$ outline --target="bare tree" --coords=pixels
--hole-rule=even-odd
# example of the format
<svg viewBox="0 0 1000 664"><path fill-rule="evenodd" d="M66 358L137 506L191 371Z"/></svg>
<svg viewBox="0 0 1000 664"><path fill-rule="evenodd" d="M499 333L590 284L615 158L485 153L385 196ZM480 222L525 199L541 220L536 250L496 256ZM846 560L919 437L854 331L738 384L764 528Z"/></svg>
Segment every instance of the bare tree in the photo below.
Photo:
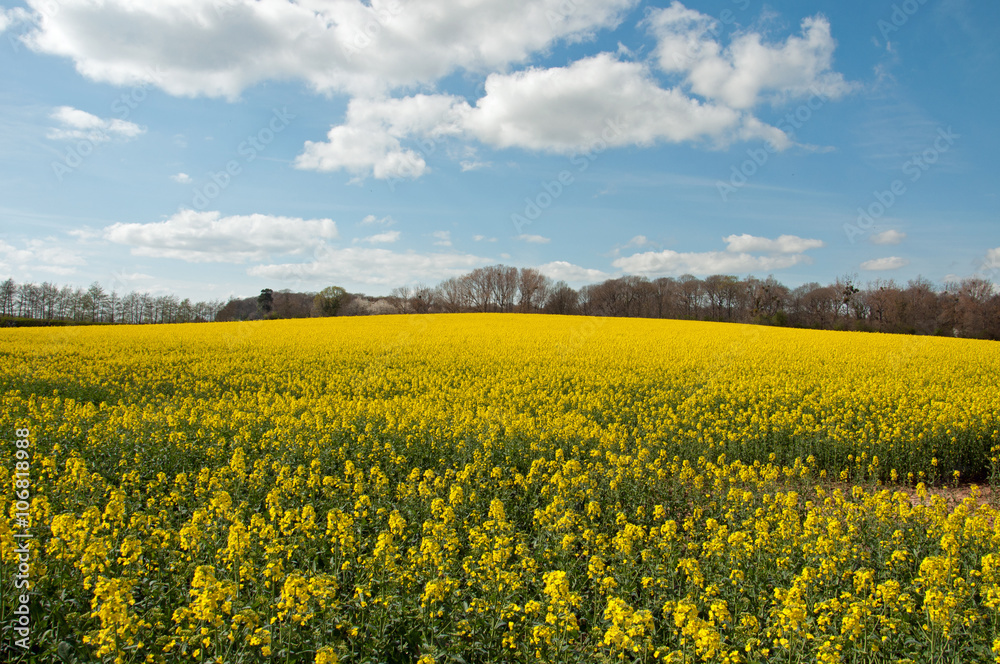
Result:
<svg viewBox="0 0 1000 664"><path fill-rule="evenodd" d="M452 277L442 282L436 290L444 312L455 313L462 311L470 306L469 281L463 277Z"/></svg>
<svg viewBox="0 0 1000 664"><path fill-rule="evenodd" d="M683 317L689 319L698 319L700 315L701 304L704 291L703 286L703 282L690 274L685 274L680 277L678 281L679 285L679 293L680 299L683 309Z"/></svg>
<svg viewBox="0 0 1000 664"><path fill-rule="evenodd" d="M544 305L544 311L551 314L566 315L577 314L579 310L579 293L563 281L558 281L552 287L548 297Z"/></svg>
<svg viewBox="0 0 1000 664"><path fill-rule="evenodd" d="M869 284L864 294L865 299L869 313L869 321L878 331L891 331L894 327L898 320L897 311L899 289L896 283L892 280L877 279Z"/></svg>
<svg viewBox="0 0 1000 664"><path fill-rule="evenodd" d="M933 334L938 331L938 319L940 312L940 301L932 283L925 279L919 277L908 282L906 290L902 294L902 310L904 331L921 334Z"/></svg>
<svg viewBox="0 0 1000 664"><path fill-rule="evenodd" d="M976 277L965 279L959 284L958 293L957 320L963 337L984 338L990 326L990 313L988 309L988 304L994 293L994 287L991 281Z"/></svg>
<svg viewBox="0 0 1000 664"><path fill-rule="evenodd" d="M400 286L392 289L387 299L394 309L396 313L404 314L410 312L410 300L412 293L410 286Z"/></svg>
<svg viewBox="0 0 1000 664"><path fill-rule="evenodd" d="M427 313L432 310L436 302L436 290L423 284L417 284L414 288L410 298L411 308L415 313Z"/></svg>
<svg viewBox="0 0 1000 664"><path fill-rule="evenodd" d="M91 284L86 293L87 297L86 301L89 311L89 317L91 322L103 320L107 301L107 296L103 288L99 283L95 281Z"/></svg>
<svg viewBox="0 0 1000 664"><path fill-rule="evenodd" d="M532 268L521 268L518 283L518 311L525 313L538 311L546 301L551 284L551 279Z"/></svg>
<svg viewBox="0 0 1000 664"><path fill-rule="evenodd" d="M496 265L485 269L491 273L490 280L493 288L492 299L497 309L502 312L512 312L517 298L519 277L517 268L501 265Z"/></svg>
<svg viewBox="0 0 1000 664"><path fill-rule="evenodd" d="M464 277L467 281L470 306L477 311L483 312L490 311L494 303L493 299L495 288L493 283L494 277L494 272L488 268L477 268Z"/></svg>
<svg viewBox="0 0 1000 664"><path fill-rule="evenodd" d="M9 316L14 315L14 304L18 289L16 282L11 278L7 278L0 286L0 315Z"/></svg>

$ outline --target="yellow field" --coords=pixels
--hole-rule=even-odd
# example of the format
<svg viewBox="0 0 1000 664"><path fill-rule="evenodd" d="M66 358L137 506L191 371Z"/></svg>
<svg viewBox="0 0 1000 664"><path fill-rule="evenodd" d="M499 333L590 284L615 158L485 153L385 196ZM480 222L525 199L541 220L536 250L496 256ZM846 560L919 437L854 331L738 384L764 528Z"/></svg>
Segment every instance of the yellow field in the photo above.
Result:
<svg viewBox="0 0 1000 664"><path fill-rule="evenodd" d="M961 482L1000 484L1000 344L965 340L822 332L693 322L465 314L325 319L201 325L15 329L0 331L2 482L0 635L7 653L45 661L300 662L672 661L677 662L1000 662L1000 524L994 507L974 496L952 508L917 485L914 497L882 487ZM15 645L20 593L15 587L24 532L30 532L30 650ZM18 490L30 492L30 529L19 519Z"/></svg>

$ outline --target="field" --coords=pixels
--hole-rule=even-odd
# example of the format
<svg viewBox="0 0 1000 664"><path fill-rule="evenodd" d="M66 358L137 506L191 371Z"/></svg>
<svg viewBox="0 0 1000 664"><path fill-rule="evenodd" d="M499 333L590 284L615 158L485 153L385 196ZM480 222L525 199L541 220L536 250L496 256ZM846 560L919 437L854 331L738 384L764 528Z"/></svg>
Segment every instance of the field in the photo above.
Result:
<svg viewBox="0 0 1000 664"><path fill-rule="evenodd" d="M3 659L46 662L686 662L1000 662L1000 529L994 492L1000 481L1000 343L637 319L465 314L151 326L17 329L0 331L0 480L2 484L0 633ZM23 619L19 573L31 582L28 627ZM969 497L949 502L936 493L955 484Z"/></svg>

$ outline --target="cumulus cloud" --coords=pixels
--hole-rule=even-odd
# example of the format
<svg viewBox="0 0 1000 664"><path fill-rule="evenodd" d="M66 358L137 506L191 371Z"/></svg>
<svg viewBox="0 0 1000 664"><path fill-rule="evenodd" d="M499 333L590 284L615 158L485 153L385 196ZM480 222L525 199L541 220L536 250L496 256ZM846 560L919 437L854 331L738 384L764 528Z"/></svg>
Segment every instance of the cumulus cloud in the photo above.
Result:
<svg viewBox="0 0 1000 664"><path fill-rule="evenodd" d="M51 128L47 134L48 138L55 140L88 140L95 143L105 142L117 138L127 140L134 138L144 133L145 129L134 123L117 118L105 119L81 110L68 106L62 106L55 109L50 117L57 122L59 126Z"/></svg>
<svg viewBox="0 0 1000 664"><path fill-rule="evenodd" d="M615 27L637 0L573 0L568 9L565 0L438 0L432 5L418 5L400 0L341 0L337 2L228 0L224 2L102 0L60 0L58 12L41 12L49 0L28 0L28 5L38 12L37 27L26 39L35 50L72 59L78 71L90 79L119 85L149 82L173 94L237 97L243 89L265 80L300 79L322 92L344 91L367 94L401 86L431 83L456 70L487 71L518 63L560 41L585 39L601 29Z"/></svg>
<svg viewBox="0 0 1000 664"><path fill-rule="evenodd" d="M575 61L566 67L534 68L509 74L492 74L486 79L485 92L466 122L470 133L480 140L496 147L518 147L544 151L567 153L584 150L600 142L609 147L629 145L649 146L659 142L675 143L704 140L723 145L736 140L763 139L780 148L790 145L787 136L780 130L750 121L747 115L727 107L692 99L676 88L662 88L643 64L621 60L608 52ZM615 95L606 94L613 88Z"/></svg>
<svg viewBox="0 0 1000 664"><path fill-rule="evenodd" d="M906 238L906 234L899 231L890 229L873 235L870 237L872 243L880 245L898 245Z"/></svg>
<svg viewBox="0 0 1000 664"><path fill-rule="evenodd" d="M909 264L909 261L903 258L893 256L866 261L860 264L861 269L868 271L886 271L899 269Z"/></svg>
<svg viewBox="0 0 1000 664"><path fill-rule="evenodd" d="M486 162L471 160L464 160L459 163L462 171L462 172L466 172L478 170L484 168L492 167L492 162Z"/></svg>
<svg viewBox="0 0 1000 664"><path fill-rule="evenodd" d="M652 10L645 21L646 28L657 38L656 56L659 67L665 72L683 76L686 87L703 98L716 100L734 109L750 109L762 101L779 102L818 94L825 97L838 98L851 91L853 86L832 69L835 45L828 20L820 15L802 20L800 35L790 36L782 43L766 43L762 34L749 31L736 34L726 48L718 40L719 24L715 19L675 1L669 7Z"/></svg>
<svg viewBox="0 0 1000 664"><path fill-rule="evenodd" d="M611 275L603 271L590 268L586 268L564 261L554 261L540 265L536 268L538 271L556 281L565 281L569 283L589 283L601 281L608 279Z"/></svg>
<svg viewBox="0 0 1000 664"><path fill-rule="evenodd" d="M364 242L371 244L387 244L396 242L400 236L400 232L395 230L381 233L366 237L355 241Z"/></svg>
<svg viewBox="0 0 1000 664"><path fill-rule="evenodd" d="M824 241L813 239L806 239L791 235L782 235L776 239L758 237L747 234L731 235L725 238L726 250L730 252L747 253L786 254L799 254L810 249L820 248L824 246Z"/></svg>
<svg viewBox="0 0 1000 664"><path fill-rule="evenodd" d="M170 176L170 179L175 182L181 184L186 184L192 181L191 177L185 173L181 172Z"/></svg>
<svg viewBox="0 0 1000 664"><path fill-rule="evenodd" d="M989 267L994 268L1000 268L1000 247L991 249L986 252L986 263Z"/></svg>
<svg viewBox="0 0 1000 664"><path fill-rule="evenodd" d="M331 219L306 219L254 214L223 217L218 211L182 210L165 221L150 223L116 223L104 229L104 238L116 243L130 246L132 255L174 258L189 262L223 262L236 263L264 259L270 254L300 253L325 241L339 237L336 225Z"/></svg>
<svg viewBox="0 0 1000 664"><path fill-rule="evenodd" d="M10 28L23 23L28 23L30 20L30 14L25 9L17 7L10 9L5 9L0 6L0 34Z"/></svg>
<svg viewBox="0 0 1000 664"><path fill-rule="evenodd" d="M517 239L521 241L533 244L545 244L549 243L552 239L542 236L538 235L526 234L517 235Z"/></svg>
<svg viewBox="0 0 1000 664"><path fill-rule="evenodd" d="M390 216L378 217L372 214L369 214L364 217L361 222L362 225L377 225L390 226L395 224L395 220Z"/></svg>
<svg viewBox="0 0 1000 664"><path fill-rule="evenodd" d="M247 272L251 276L284 281L299 281L318 284L345 281L378 285L397 285L401 283L436 281L464 274L476 267L490 263L489 259L468 254L399 252L383 248L356 247L340 248L323 245L316 252L315 260L304 263L284 263L264 264L252 267Z"/></svg>
<svg viewBox="0 0 1000 664"><path fill-rule="evenodd" d="M86 262L79 252L72 248L63 245L57 238L49 237L42 239L29 239L20 248L0 238L0 273L9 274L17 273L29 276L37 272L48 273L62 276L73 275L76 271L76 267L83 266Z"/></svg>
<svg viewBox="0 0 1000 664"><path fill-rule="evenodd" d="M835 44L828 21L820 15L804 19L799 33L773 43L756 31L738 32L723 46L715 19L675 2L669 8L649 10L643 24L658 42L653 65L634 61L627 48L585 57L561 67L514 69L557 44L589 39L599 31L615 28L639 0L443 0L418 6L399 0L339 0L333 4L309 0L228 0L224 2L149 0L61 0L58 13L39 11L48 0L26 0L36 12L26 43L36 51L70 58L84 77L118 85L151 84L173 95L238 97L245 88L267 80L301 80L323 93L345 92L353 95L342 123L331 126L324 140L306 141L294 164L298 169L350 173L354 178L417 179L430 170L426 157L439 141L452 139L503 148L570 154L597 147L648 146L664 143L693 143L715 148L741 141L762 141L781 151L794 143L785 132L754 117L754 106L814 94L835 98L853 89L832 67ZM393 99L395 91L431 88L446 76L460 70L486 76L483 96L473 101L447 94L420 94ZM490 165L457 151L464 172ZM676 87L663 87L651 66L678 78Z"/></svg>
<svg viewBox="0 0 1000 664"><path fill-rule="evenodd" d="M452 246L451 234L450 231L436 231L431 234L437 240L433 243L437 246L449 247Z"/></svg>
<svg viewBox="0 0 1000 664"><path fill-rule="evenodd" d="M769 272L811 262L811 258L803 252L825 246L822 241L786 235L773 239L744 234L729 236L723 239L727 246L725 251L695 252L678 252L673 250L649 251L618 258L612 262L614 266L628 273L652 277L685 274L705 275L727 273Z"/></svg>
<svg viewBox="0 0 1000 664"><path fill-rule="evenodd" d="M668 250L657 252L646 252L616 259L612 264L628 273L650 276L658 276L688 273L698 275L729 273L762 272L785 269L809 260L805 255L756 256L745 253L722 252L684 253Z"/></svg>
<svg viewBox="0 0 1000 664"><path fill-rule="evenodd" d="M308 141L295 163L297 168L322 171L345 170L359 177L392 178L418 178L429 170L423 155L434 151L437 142L450 137L478 141L496 148L516 148L564 154L631 145L650 146L658 143L707 142L720 147L736 141L762 140L781 150L792 144L786 133L738 110L690 98L677 89L662 89L644 64L619 60L612 54L602 53L562 67L529 69L507 74L493 73L486 79L484 95L472 106L464 98L447 94L419 95L397 99L355 99L350 102L344 124L331 127L325 142Z"/></svg>
<svg viewBox="0 0 1000 664"><path fill-rule="evenodd" d="M294 162L297 169L327 171L344 170L359 176L372 175L379 179L419 177L427 171L427 165L422 155L415 150L403 147L401 140L414 136L432 140L459 133L460 116L465 110L460 98L443 95L421 95L399 99L354 99L349 103L345 124L330 128L325 142L306 141L303 151Z"/></svg>

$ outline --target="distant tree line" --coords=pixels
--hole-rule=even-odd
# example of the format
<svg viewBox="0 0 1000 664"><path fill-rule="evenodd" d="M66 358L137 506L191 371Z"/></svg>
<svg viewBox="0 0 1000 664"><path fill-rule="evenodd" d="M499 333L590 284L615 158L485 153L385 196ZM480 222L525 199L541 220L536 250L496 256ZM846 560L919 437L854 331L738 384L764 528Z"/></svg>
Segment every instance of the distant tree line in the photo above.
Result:
<svg viewBox="0 0 1000 664"><path fill-rule="evenodd" d="M192 302L186 298L182 300L174 295L154 296L148 293L131 292L120 295L116 290L106 291L97 281L86 289L58 285L48 282L39 285L31 283L16 283L11 277L0 283L0 322L7 325L16 325L36 323L107 324L117 323L126 324L170 323L214 321L223 302Z"/></svg>
<svg viewBox="0 0 1000 664"><path fill-rule="evenodd" d="M871 331L1000 339L1000 297L989 280L970 278L938 288L920 277L901 285L892 280L878 279L862 285L856 276L843 276L827 286L812 282L791 290L770 276L766 278L713 275L702 279L689 275L651 279L638 276L625 276L575 289L562 281L554 281L534 269L497 265L479 268L462 276L450 278L434 286L397 287L385 298L340 292L334 314L344 316L409 313L508 312L681 319L759 324L819 329ZM276 291L269 317L294 317L325 315L317 305L317 294ZM232 301L219 313L219 320L239 320L264 317L258 297Z"/></svg>
<svg viewBox="0 0 1000 664"><path fill-rule="evenodd" d="M434 286L397 287L386 297L374 297L332 286L318 293L263 289L259 295L225 302L193 303L173 297L131 293L122 297L106 292L96 283L86 290L17 284L9 279L0 286L0 315L81 322L132 323L241 320L416 313L507 312L680 319L746 323L821 329L871 331L1000 339L1000 295L986 278L970 278L938 288L921 277L901 285L892 280L879 279L862 285L855 276L843 276L827 286L812 282L791 290L773 278L714 275L701 279L691 275L655 278L625 276L575 289L562 281L554 281L534 269L497 265L478 268L462 276L450 278Z"/></svg>

